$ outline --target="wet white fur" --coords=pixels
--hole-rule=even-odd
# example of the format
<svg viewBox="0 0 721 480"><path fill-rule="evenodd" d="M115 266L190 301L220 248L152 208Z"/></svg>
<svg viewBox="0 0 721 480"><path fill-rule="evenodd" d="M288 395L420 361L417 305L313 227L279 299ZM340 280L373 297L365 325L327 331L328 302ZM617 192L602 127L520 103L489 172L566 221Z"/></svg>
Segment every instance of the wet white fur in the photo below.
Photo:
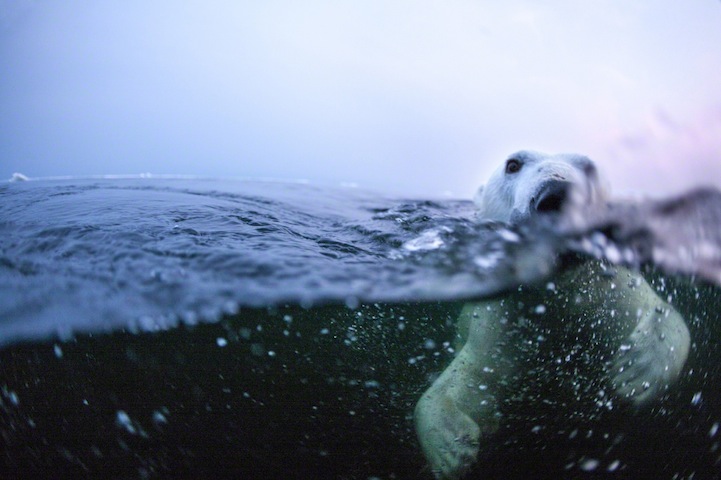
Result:
<svg viewBox="0 0 721 480"><path fill-rule="evenodd" d="M457 321L459 343L456 357L418 401L414 415L419 442L433 473L439 479L459 479L471 468L485 442L492 441L500 421L498 406L503 404L503 389L498 386L513 378L510 372L525 367L512 356L504 353L510 338L508 332L525 313L519 306L523 304L523 293L517 293L505 304L503 298L467 303ZM561 295L549 293L543 301L548 307L545 317L551 326L592 318L600 324L611 325L612 339L623 338L621 344L605 343L616 355L606 368L606 379L620 401L640 405L656 400L680 376L690 348L689 332L681 315L657 295L653 289L638 273L618 267L616 277L603 274L598 263L587 262L559 274L554 280ZM573 200L592 206L604 201L607 194L590 159L579 155L549 155L525 151L510 156L524 163L518 172L506 174L506 161L499 167L476 197L480 218L505 222L527 218L534 196L549 178L573 183ZM579 342L605 342L603 338L573 338ZM564 336L564 329L559 329L554 334Z"/></svg>
<svg viewBox="0 0 721 480"><path fill-rule="evenodd" d="M528 217L530 202L538 193L539 188L548 180L562 180L573 184L572 202L587 204L597 204L607 200L608 190L605 180L601 178L597 172L590 177L585 170L591 167L595 172L595 166L588 157L575 154L560 154L550 155L532 151L521 151L507 157L519 160L522 164L521 171L510 175L505 172L506 162L502 163L491 175L485 186L480 187L473 200L478 208L478 214L482 219L510 222L512 218L519 219Z"/></svg>

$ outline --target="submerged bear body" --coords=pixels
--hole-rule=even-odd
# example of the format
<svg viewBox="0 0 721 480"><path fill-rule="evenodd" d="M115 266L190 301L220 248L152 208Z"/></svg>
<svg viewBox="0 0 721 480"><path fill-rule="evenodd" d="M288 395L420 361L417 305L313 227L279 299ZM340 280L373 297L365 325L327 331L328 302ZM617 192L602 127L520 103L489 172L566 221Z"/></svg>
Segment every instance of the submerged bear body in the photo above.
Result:
<svg viewBox="0 0 721 480"><path fill-rule="evenodd" d="M595 409L609 408L616 402L640 405L654 400L676 380L685 364L690 345L689 332L682 317L637 273L597 261L574 263L545 285L522 286L504 297L466 304L458 318L457 356L417 402L414 417L420 444L436 478L460 478L471 468L482 449L491 442L503 419L503 406L521 396L528 400L563 405L578 404L586 416ZM605 201L605 194L594 165L588 158L576 155L549 156L532 152L519 152L508 159L481 190L476 200L480 217L514 224L539 215L555 221L567 213L569 205L595 206ZM572 408L561 414L572 415Z"/></svg>

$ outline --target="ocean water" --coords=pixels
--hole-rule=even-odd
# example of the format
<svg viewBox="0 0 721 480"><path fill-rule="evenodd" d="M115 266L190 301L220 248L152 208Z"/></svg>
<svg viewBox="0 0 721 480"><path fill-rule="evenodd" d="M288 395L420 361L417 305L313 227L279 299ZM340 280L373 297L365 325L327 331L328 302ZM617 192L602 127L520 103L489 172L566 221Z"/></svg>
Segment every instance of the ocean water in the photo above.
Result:
<svg viewBox="0 0 721 480"><path fill-rule="evenodd" d="M415 401L454 356L455 319L465 301L496 296L525 284L550 281L568 262L599 261L612 270L614 262L641 269L653 287L682 313L692 333L692 350L681 380L658 401L641 409L599 407L589 400L546 399L524 388L504 410L502 426L468 478L721 478L721 360L719 314L721 303L721 194L714 190L698 190L678 198L641 202L618 202L601 211L576 212L564 226L539 224L516 228L479 221L469 201L396 198L350 188L320 187L304 183L163 178L101 178L14 182L0 185L0 477L7 478L431 478L414 434L412 416ZM554 388L552 377L540 388Z"/></svg>

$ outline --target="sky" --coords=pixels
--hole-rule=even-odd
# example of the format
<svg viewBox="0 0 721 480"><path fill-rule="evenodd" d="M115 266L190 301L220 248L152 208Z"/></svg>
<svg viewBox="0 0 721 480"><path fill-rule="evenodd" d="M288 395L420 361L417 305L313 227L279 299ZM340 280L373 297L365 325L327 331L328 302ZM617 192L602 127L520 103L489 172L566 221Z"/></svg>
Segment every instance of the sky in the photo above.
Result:
<svg viewBox="0 0 721 480"><path fill-rule="evenodd" d="M155 173L225 177L299 179L327 185L346 184L402 195L468 197L509 154L520 149L583 153L596 160L615 193L666 196L699 185L721 185L721 3L717 0L584 0L482 0L246 1L46 0L0 0L0 180L18 171L30 177Z"/></svg>

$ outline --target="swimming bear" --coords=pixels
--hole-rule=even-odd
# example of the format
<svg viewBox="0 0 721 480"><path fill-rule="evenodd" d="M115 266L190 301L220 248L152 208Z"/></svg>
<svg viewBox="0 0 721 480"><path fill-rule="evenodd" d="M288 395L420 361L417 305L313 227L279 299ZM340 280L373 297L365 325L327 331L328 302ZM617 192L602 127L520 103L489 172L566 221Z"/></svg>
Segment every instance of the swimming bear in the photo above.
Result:
<svg viewBox="0 0 721 480"><path fill-rule="evenodd" d="M640 406L658 398L679 376L688 356L690 345L689 331L682 316L656 293L639 273L593 260L570 265L545 285L522 286L507 296L465 304L457 320L457 354L451 363L422 395L415 408L414 422L422 450L436 479L459 479L472 467L484 445L488 445L501 423L500 409L511 384L524 377L520 372L530 364L533 356L547 355L547 365L564 363L564 358L583 350L593 353L587 357L599 367L601 384L610 386L611 396L633 406ZM607 201L607 193L594 162L585 156L574 154L549 155L531 151L521 151L512 155L494 172L475 197L479 217L488 220L516 224L538 218L554 221L567 213L569 205L591 206L602 205Z"/></svg>

